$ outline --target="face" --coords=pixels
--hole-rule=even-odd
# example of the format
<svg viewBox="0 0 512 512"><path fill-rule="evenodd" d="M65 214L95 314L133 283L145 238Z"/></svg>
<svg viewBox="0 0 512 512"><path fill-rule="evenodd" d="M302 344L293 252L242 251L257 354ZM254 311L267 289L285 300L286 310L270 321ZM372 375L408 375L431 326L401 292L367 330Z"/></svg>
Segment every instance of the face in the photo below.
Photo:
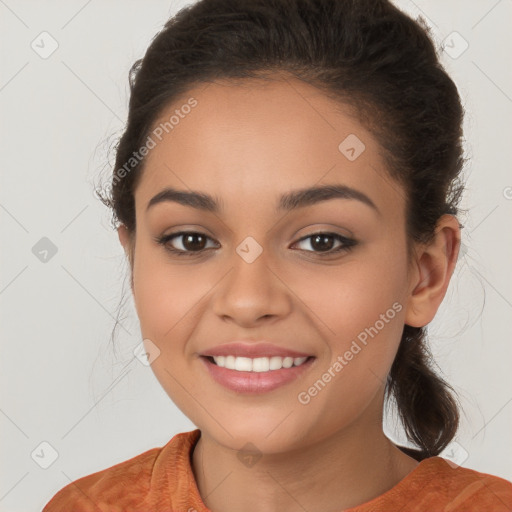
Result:
<svg viewBox="0 0 512 512"><path fill-rule="evenodd" d="M171 129L158 131L136 191L136 234L133 247L133 295L148 353L158 354L150 366L168 395L197 427L223 445L237 449L249 440L264 452L281 452L309 444L347 428L364 412L379 412L384 385L400 341L412 284L407 271L404 190L389 178L377 142L344 108L307 84L293 79L265 83L251 79L242 85L222 81L196 87L166 110L154 127L179 111ZM309 355L304 367L242 374L246 388L235 390L215 380L203 355L218 346L237 342L249 348L265 342L285 351ZM173 200L170 195L148 207L152 199L168 187L184 193L196 192L211 197L211 202ZM301 190L326 186L339 187L337 194L329 192L300 195ZM279 386L268 375L274 371L286 376ZM249 388L257 381L274 383L268 388ZM181 108L191 97L197 102L193 108ZM237 371L215 367L229 378Z"/></svg>

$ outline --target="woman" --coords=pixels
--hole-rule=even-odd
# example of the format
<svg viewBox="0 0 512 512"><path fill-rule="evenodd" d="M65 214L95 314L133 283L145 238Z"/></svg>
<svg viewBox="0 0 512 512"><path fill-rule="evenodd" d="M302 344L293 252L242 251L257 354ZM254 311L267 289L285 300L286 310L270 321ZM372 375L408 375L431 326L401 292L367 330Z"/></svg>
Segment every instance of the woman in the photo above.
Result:
<svg viewBox="0 0 512 512"><path fill-rule="evenodd" d="M455 84L441 67L427 29L384 0L200 0L172 17L132 69L128 124L118 146L110 194L102 199L113 211L120 241L130 262L132 290L144 340L145 357L168 395L198 429L176 435L165 445L67 485L48 503L43 512L99 510L248 512L255 511L509 511L512 507L512 484L503 479L458 466L439 456L456 436L460 412L450 387L431 369L425 331L442 302L456 264L460 243L458 203L462 193L462 108ZM416 449L397 446L381 430L385 399L394 399L407 436Z"/></svg>

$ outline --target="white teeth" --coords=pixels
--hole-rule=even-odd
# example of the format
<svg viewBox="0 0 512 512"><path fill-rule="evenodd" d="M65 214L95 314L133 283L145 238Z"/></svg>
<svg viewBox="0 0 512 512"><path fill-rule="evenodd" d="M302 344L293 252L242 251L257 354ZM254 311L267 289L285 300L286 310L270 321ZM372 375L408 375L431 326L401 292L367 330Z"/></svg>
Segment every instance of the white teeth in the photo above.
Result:
<svg viewBox="0 0 512 512"><path fill-rule="evenodd" d="M235 368L235 359L237 359L233 356L225 356L225 366L226 368L234 370Z"/></svg>
<svg viewBox="0 0 512 512"><path fill-rule="evenodd" d="M253 358L243 357L237 357L230 355L228 356L213 356L214 361L218 366L233 370L240 371L266 372L283 368L289 368L293 366L299 366L305 362L309 357L300 357L296 358L288 357L283 358L278 356Z"/></svg>
<svg viewBox="0 0 512 512"><path fill-rule="evenodd" d="M252 360L252 371L257 372L265 372L269 371L270 367L270 363L269 358L263 357L259 358L256 358Z"/></svg>
<svg viewBox="0 0 512 512"><path fill-rule="evenodd" d="M291 357L286 357L283 359L283 363L282 363L284 368L290 368L294 363L294 359Z"/></svg>
<svg viewBox="0 0 512 512"><path fill-rule="evenodd" d="M278 356L274 356L269 359L269 369L272 370L280 369L282 366L282 358Z"/></svg>
<svg viewBox="0 0 512 512"><path fill-rule="evenodd" d="M235 370L240 371L252 371L252 362L251 358L241 357L236 357L235 360Z"/></svg>

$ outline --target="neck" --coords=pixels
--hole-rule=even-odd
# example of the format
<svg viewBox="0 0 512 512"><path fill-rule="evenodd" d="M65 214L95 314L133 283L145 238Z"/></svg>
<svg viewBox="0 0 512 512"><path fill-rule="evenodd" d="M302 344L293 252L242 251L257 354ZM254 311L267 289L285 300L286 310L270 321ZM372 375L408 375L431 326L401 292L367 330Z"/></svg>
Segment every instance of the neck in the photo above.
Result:
<svg viewBox="0 0 512 512"><path fill-rule="evenodd" d="M304 510L311 512L337 511L362 504L388 491L417 466L418 462L401 451L384 434L382 428L382 400L378 396L374 402L381 405L377 412L370 408L350 425L300 449L280 453L263 454L257 462L249 467L243 466L237 456L237 451L221 445L203 432L195 447L192 457L193 470L202 500L211 511L236 512L243 510L247 512L288 512Z"/></svg>

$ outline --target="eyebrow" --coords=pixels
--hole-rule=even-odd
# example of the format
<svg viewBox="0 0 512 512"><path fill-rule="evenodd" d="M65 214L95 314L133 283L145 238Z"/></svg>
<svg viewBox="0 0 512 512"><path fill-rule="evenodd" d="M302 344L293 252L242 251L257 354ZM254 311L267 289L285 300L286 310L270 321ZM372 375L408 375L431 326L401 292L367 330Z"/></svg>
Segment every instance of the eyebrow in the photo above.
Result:
<svg viewBox="0 0 512 512"><path fill-rule="evenodd" d="M378 208L375 204L367 195L360 191L349 186L337 184L327 185L296 190L287 193L281 196L276 211L289 211L308 206L324 201L332 199L349 199L356 200L372 208L376 213L381 214ZM167 187L154 196L149 202L147 206L146 211L151 207L159 203L166 202L174 202L197 209L213 213L219 213L222 204L221 200L207 194L195 191L185 191Z"/></svg>

